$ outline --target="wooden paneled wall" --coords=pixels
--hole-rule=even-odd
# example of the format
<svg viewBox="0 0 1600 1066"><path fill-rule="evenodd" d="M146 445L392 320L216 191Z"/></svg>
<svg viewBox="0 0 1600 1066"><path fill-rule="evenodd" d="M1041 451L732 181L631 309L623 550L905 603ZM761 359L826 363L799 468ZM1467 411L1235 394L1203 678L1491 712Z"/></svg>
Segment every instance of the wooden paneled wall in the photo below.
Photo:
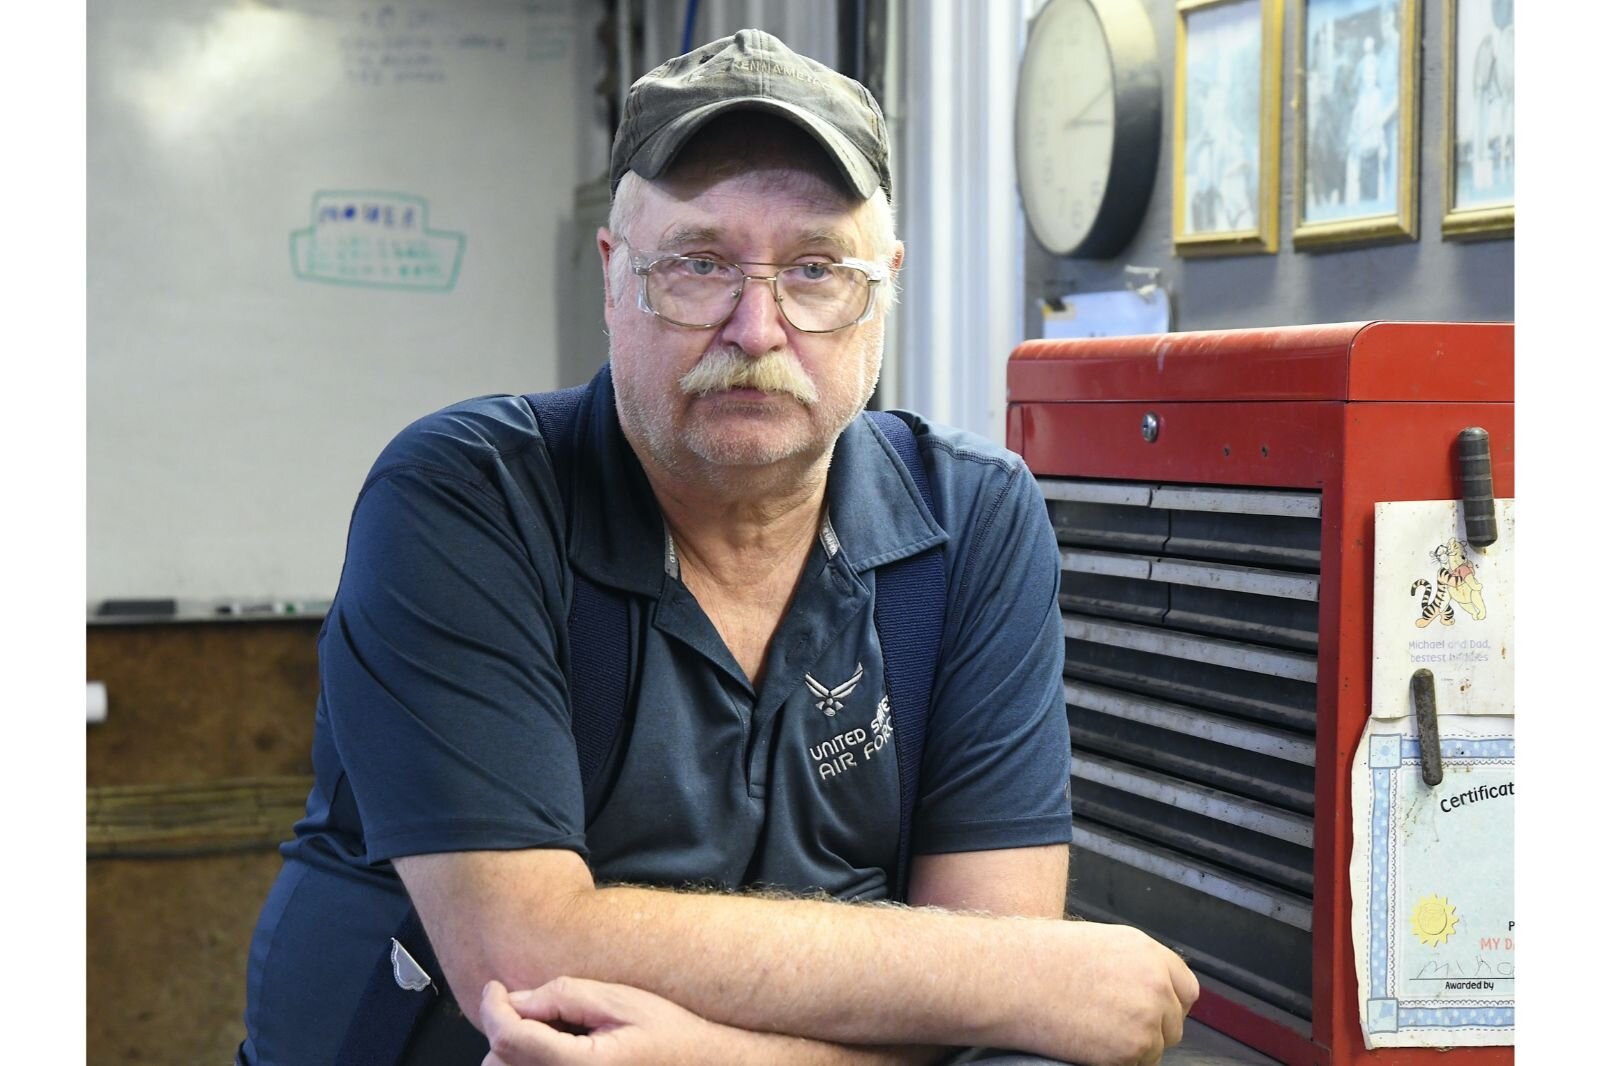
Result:
<svg viewBox="0 0 1600 1066"><path fill-rule="evenodd" d="M315 643L319 622L298 620L91 626L87 635L87 677L107 685L109 708L106 721L88 727L87 760L90 818L87 870L87 1042L89 1063L225 1066L242 1037L246 956L255 918L281 862L272 841L286 839L299 810L283 800L308 785L317 678Z"/></svg>

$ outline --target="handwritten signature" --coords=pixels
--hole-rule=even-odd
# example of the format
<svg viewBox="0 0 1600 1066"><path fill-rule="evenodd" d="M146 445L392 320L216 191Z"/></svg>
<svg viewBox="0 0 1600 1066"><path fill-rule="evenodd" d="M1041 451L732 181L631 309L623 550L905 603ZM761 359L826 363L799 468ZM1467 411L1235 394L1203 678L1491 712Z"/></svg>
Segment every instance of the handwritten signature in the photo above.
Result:
<svg viewBox="0 0 1600 1066"><path fill-rule="evenodd" d="M1514 962L1507 960L1492 962L1478 955L1474 964L1460 961L1434 961L1425 963L1413 980L1514 979Z"/></svg>

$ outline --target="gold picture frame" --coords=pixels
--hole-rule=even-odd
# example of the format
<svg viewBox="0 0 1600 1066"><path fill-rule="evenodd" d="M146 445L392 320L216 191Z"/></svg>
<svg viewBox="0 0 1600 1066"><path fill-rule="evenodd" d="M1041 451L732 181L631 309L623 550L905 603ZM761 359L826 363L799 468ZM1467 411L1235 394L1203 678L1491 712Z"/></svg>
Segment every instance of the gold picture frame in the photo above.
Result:
<svg viewBox="0 0 1600 1066"><path fill-rule="evenodd" d="M1469 239L1514 236L1514 90L1512 66L1503 60L1514 44L1514 12L1511 0L1447 0L1445 18L1445 54L1444 191L1441 230L1444 238ZM1469 72L1465 85L1460 79L1463 69Z"/></svg>
<svg viewBox="0 0 1600 1066"><path fill-rule="evenodd" d="M1277 253L1279 234L1280 152L1283 0L1180 0L1177 6L1175 77L1173 239L1175 255L1208 256Z"/></svg>
<svg viewBox="0 0 1600 1066"><path fill-rule="evenodd" d="M1420 44L1418 0L1296 0L1294 183L1295 220L1292 236L1294 247L1311 249L1417 239L1418 233L1418 95Z"/></svg>

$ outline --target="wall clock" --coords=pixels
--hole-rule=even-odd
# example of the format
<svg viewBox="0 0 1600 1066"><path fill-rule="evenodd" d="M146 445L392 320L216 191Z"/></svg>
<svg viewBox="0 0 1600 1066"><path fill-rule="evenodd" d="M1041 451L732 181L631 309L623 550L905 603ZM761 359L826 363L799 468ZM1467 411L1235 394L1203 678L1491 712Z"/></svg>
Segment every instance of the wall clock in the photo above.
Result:
<svg viewBox="0 0 1600 1066"><path fill-rule="evenodd" d="M1015 113L1015 144L1019 191L1029 226L1041 245L1054 254L1079 258L1113 258L1132 240L1144 216L1158 166L1161 140L1161 86L1154 29L1141 0L1051 0L1033 21L1019 74Z"/></svg>

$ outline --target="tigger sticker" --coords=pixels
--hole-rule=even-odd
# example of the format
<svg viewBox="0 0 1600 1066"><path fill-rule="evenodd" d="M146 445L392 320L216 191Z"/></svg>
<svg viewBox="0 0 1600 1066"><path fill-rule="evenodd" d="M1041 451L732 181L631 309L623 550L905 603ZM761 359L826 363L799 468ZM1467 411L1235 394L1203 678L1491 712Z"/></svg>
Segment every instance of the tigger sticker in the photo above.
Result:
<svg viewBox="0 0 1600 1066"><path fill-rule="evenodd" d="M1416 628L1424 628L1437 619L1444 626L1454 626L1454 612L1448 600L1448 595L1442 585L1435 589L1427 578L1415 580L1411 587L1411 595L1415 597L1420 588L1423 595L1423 600L1420 617L1415 620Z"/></svg>
<svg viewBox="0 0 1600 1066"><path fill-rule="evenodd" d="M1459 604L1464 612L1474 620L1482 621L1488 614L1475 566L1467 556L1466 548L1457 538L1451 538L1431 551L1429 556L1439 565L1433 582L1421 577L1412 583L1411 594L1415 598L1420 590L1422 597L1420 616L1413 621L1417 628L1425 628L1437 619L1443 627L1455 625L1456 615L1453 604Z"/></svg>

